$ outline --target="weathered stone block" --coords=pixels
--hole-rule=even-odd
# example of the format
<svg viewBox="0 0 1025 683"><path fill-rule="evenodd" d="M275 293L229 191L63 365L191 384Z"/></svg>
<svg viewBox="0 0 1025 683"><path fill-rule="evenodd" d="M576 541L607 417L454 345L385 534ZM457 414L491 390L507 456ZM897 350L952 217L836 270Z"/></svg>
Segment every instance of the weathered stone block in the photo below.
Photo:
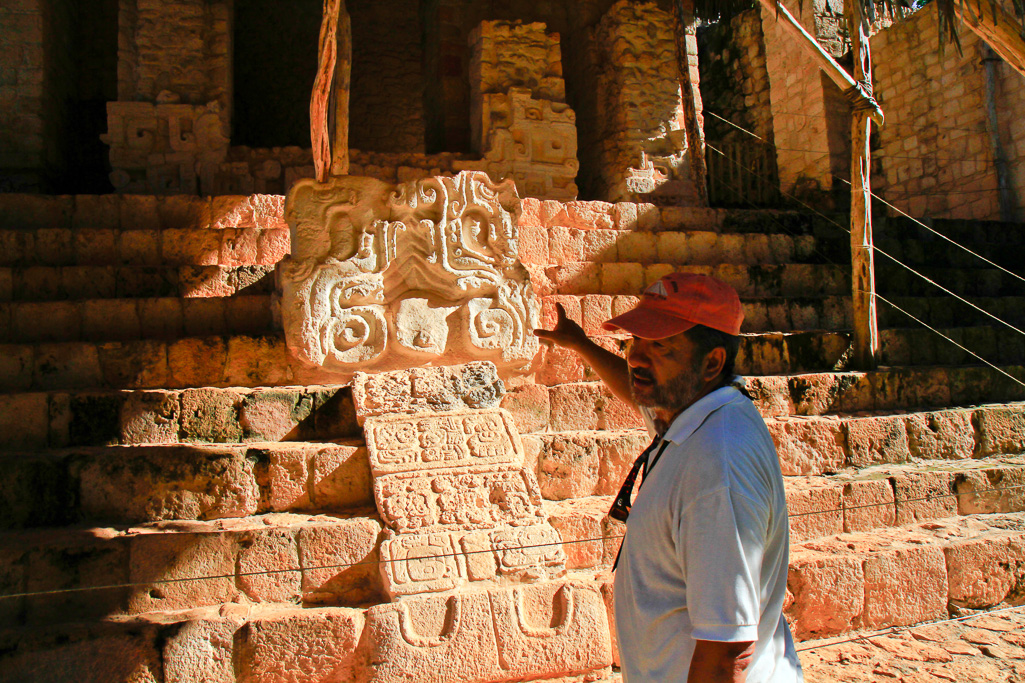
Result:
<svg viewBox="0 0 1025 683"><path fill-rule="evenodd" d="M85 517L122 522L145 522L176 519L191 520L247 516L257 512L258 494L252 464L240 449L184 447L150 447L145 449L127 448L85 452L73 458L71 470L79 486L79 504Z"/></svg>
<svg viewBox="0 0 1025 683"><path fill-rule="evenodd" d="M845 421L845 429L850 463L858 468L887 463L898 463L905 462L909 455L908 439L904 419L897 416L857 418Z"/></svg>
<svg viewBox="0 0 1025 683"><path fill-rule="evenodd" d="M238 411L238 418L245 441L286 441L298 439L303 422L313 422L314 396L294 389L280 389L258 388L242 396Z"/></svg>
<svg viewBox="0 0 1025 683"><path fill-rule="evenodd" d="M555 432L599 429L600 423L600 415L597 408L597 404L600 398L600 390L597 383L587 383L563 384L551 388L550 393L551 408L552 414L551 429Z"/></svg>
<svg viewBox="0 0 1025 683"><path fill-rule="evenodd" d="M311 492L313 501L319 509L327 511L336 511L373 504L373 495L370 469L366 449L362 445L352 444L329 444L319 448L313 456Z"/></svg>
<svg viewBox="0 0 1025 683"><path fill-rule="evenodd" d="M342 608L315 608L288 610L250 620L241 629L237 657L239 663L238 681L246 683L264 683L270 681L285 683L305 683L309 681L346 681L361 680L362 668L357 651L365 621L362 610Z"/></svg>
<svg viewBox="0 0 1025 683"><path fill-rule="evenodd" d="M549 500L562 500L584 496L594 495L598 486L600 465L597 444L592 435L571 433L556 435L544 435L542 450L538 459L538 478L542 495Z"/></svg>
<svg viewBox="0 0 1025 683"><path fill-rule="evenodd" d="M904 417L908 438L908 443L911 456L918 459L953 460L971 458L975 447L975 435L971 420L971 414L967 411L943 411L908 415Z"/></svg>
<svg viewBox="0 0 1025 683"><path fill-rule="evenodd" d="M240 619L230 617L187 621L172 627L172 631L164 641L162 658L165 683L185 683L201 680L211 683L236 683L233 659L235 634L244 622Z"/></svg>
<svg viewBox="0 0 1025 683"><path fill-rule="evenodd" d="M231 602L237 594L235 582L237 548L235 539L230 534L173 532L168 530L162 533L144 533L130 538L129 582L143 585L132 588L128 603L128 612L133 613L189 609L201 606ZM194 581L177 581L177 579L197 579ZM170 580L174 582L157 583Z"/></svg>
<svg viewBox="0 0 1025 683"><path fill-rule="evenodd" d="M954 477L954 489L957 494L958 514L964 515L971 514L1006 513L1025 511L1025 467L1017 464L958 473Z"/></svg>
<svg viewBox="0 0 1025 683"><path fill-rule="evenodd" d="M842 424L839 420L818 418L808 419L775 420L767 421L767 426L775 444L780 460L783 475L810 475L837 472L847 465L846 439Z"/></svg>
<svg viewBox="0 0 1025 683"><path fill-rule="evenodd" d="M844 532L868 531L882 527L893 526L896 522L895 490L890 480L886 479L854 480L846 483L843 488Z"/></svg>
<svg viewBox="0 0 1025 683"><path fill-rule="evenodd" d="M566 557L566 566L569 570L596 567L602 563L604 553L603 534L603 521L611 504L607 497L568 500L557 506L549 504L545 506L551 524L560 534Z"/></svg>
<svg viewBox="0 0 1025 683"><path fill-rule="evenodd" d="M378 547L381 525L376 519L358 518L317 519L299 530L298 540L301 563L303 599L309 602L353 605L379 600L382 592L380 575Z"/></svg>
<svg viewBox="0 0 1025 683"><path fill-rule="evenodd" d="M1018 601L1021 597L1021 586L1025 578L1025 539L1019 531L1011 533L993 530L975 537L956 540L944 547L950 602L957 607L972 609L986 609L1010 600Z"/></svg>
<svg viewBox="0 0 1025 683"><path fill-rule="evenodd" d="M813 479L809 481L790 481L786 493L791 543L798 543L805 540L818 537L829 536L843 532L842 486L837 483Z"/></svg>
<svg viewBox="0 0 1025 683"><path fill-rule="evenodd" d="M972 422L978 434L975 457L984 457L999 453L1020 453L1025 451L1025 410L1015 406L981 408L972 413Z"/></svg>
<svg viewBox="0 0 1025 683"><path fill-rule="evenodd" d="M897 525L906 525L914 522L953 516L957 514L957 498L953 493L953 473L944 471L920 471L901 474L891 478L896 496Z"/></svg>
<svg viewBox="0 0 1025 683"><path fill-rule="evenodd" d="M181 410L181 428L180 433L182 441L222 443L233 443L241 441L243 432L239 419L239 411L242 401L242 395L234 389L186 389L180 394Z"/></svg>
<svg viewBox="0 0 1025 683"><path fill-rule="evenodd" d="M238 557L238 586L248 599L257 602L294 602L300 600L302 574L299 562L298 551L294 530L287 528L272 529L244 532L238 538L240 549Z"/></svg>
<svg viewBox="0 0 1025 683"><path fill-rule="evenodd" d="M943 552L937 547L923 547L905 546L864 555L865 609L862 621L863 628L877 629L889 626L903 626L945 618L947 614L947 575Z"/></svg>
<svg viewBox="0 0 1025 683"><path fill-rule="evenodd" d="M795 638L802 639L826 637L854 629L860 625L865 603L865 577L860 556L813 551L797 550L791 554L788 590L793 594L794 599L787 613L791 619Z"/></svg>
<svg viewBox="0 0 1025 683"><path fill-rule="evenodd" d="M510 413L518 430L521 434L545 431L548 427L551 417L551 409L549 397L549 388L541 384L524 384L509 392L502 398L501 407Z"/></svg>
<svg viewBox="0 0 1025 683"><path fill-rule="evenodd" d="M135 341L101 343L97 347L100 368L103 380L107 385L122 388L152 388L166 386L168 379L167 347L164 341L144 339Z"/></svg>
<svg viewBox="0 0 1025 683"><path fill-rule="evenodd" d="M168 344L168 363L171 380L177 387L204 386L220 383L225 374L227 351L226 344L222 338L209 338L205 339L180 339Z"/></svg>

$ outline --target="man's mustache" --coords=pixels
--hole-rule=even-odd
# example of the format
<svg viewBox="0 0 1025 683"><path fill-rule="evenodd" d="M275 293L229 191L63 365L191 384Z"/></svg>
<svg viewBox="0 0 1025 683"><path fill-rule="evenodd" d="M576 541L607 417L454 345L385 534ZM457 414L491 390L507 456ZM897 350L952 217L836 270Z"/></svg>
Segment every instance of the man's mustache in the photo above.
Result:
<svg viewBox="0 0 1025 683"><path fill-rule="evenodd" d="M631 378L637 378L643 381L654 383L655 379L651 372L645 369L639 368L635 369L630 367L629 372Z"/></svg>

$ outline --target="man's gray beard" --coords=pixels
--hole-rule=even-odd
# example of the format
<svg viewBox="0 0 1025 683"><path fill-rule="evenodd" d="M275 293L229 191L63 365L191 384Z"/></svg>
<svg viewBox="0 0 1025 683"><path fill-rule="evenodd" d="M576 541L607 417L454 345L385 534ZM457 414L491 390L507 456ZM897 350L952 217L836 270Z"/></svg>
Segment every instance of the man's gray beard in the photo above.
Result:
<svg viewBox="0 0 1025 683"><path fill-rule="evenodd" d="M699 392L699 383L696 370L691 372L682 371L662 384L655 384L653 389L651 398L640 399L634 391L632 379L634 374L633 368L629 368L631 380L631 390L635 403L640 406L669 412L675 414L692 402ZM654 378L649 374L645 374L645 378Z"/></svg>

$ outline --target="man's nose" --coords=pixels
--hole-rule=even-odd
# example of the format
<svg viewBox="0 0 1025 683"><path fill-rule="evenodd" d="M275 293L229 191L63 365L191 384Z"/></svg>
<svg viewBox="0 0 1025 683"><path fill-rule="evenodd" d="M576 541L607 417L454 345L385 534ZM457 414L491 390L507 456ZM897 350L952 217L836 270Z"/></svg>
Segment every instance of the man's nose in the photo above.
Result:
<svg viewBox="0 0 1025 683"><path fill-rule="evenodd" d="M644 348L644 344L635 338L628 346L626 357L627 362L630 367L641 368L650 366L650 360Z"/></svg>

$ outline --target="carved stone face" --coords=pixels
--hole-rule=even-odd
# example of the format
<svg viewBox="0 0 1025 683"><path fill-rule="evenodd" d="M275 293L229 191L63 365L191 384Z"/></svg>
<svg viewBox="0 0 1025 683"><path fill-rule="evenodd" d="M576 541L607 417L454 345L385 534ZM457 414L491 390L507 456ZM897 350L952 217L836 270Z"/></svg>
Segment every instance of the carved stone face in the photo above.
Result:
<svg viewBox="0 0 1025 683"><path fill-rule="evenodd" d="M538 324L539 310L526 270L517 258L519 200L511 182L495 185L481 172L464 172L453 178L434 177L394 186L369 178L343 176L321 183L303 179L292 188L286 204L286 217L292 229L293 253L282 271L282 315L289 347L299 360L333 373L349 375L355 371L381 371L431 364L453 364L474 360L491 360L503 374L527 370L539 346L531 331Z"/></svg>

